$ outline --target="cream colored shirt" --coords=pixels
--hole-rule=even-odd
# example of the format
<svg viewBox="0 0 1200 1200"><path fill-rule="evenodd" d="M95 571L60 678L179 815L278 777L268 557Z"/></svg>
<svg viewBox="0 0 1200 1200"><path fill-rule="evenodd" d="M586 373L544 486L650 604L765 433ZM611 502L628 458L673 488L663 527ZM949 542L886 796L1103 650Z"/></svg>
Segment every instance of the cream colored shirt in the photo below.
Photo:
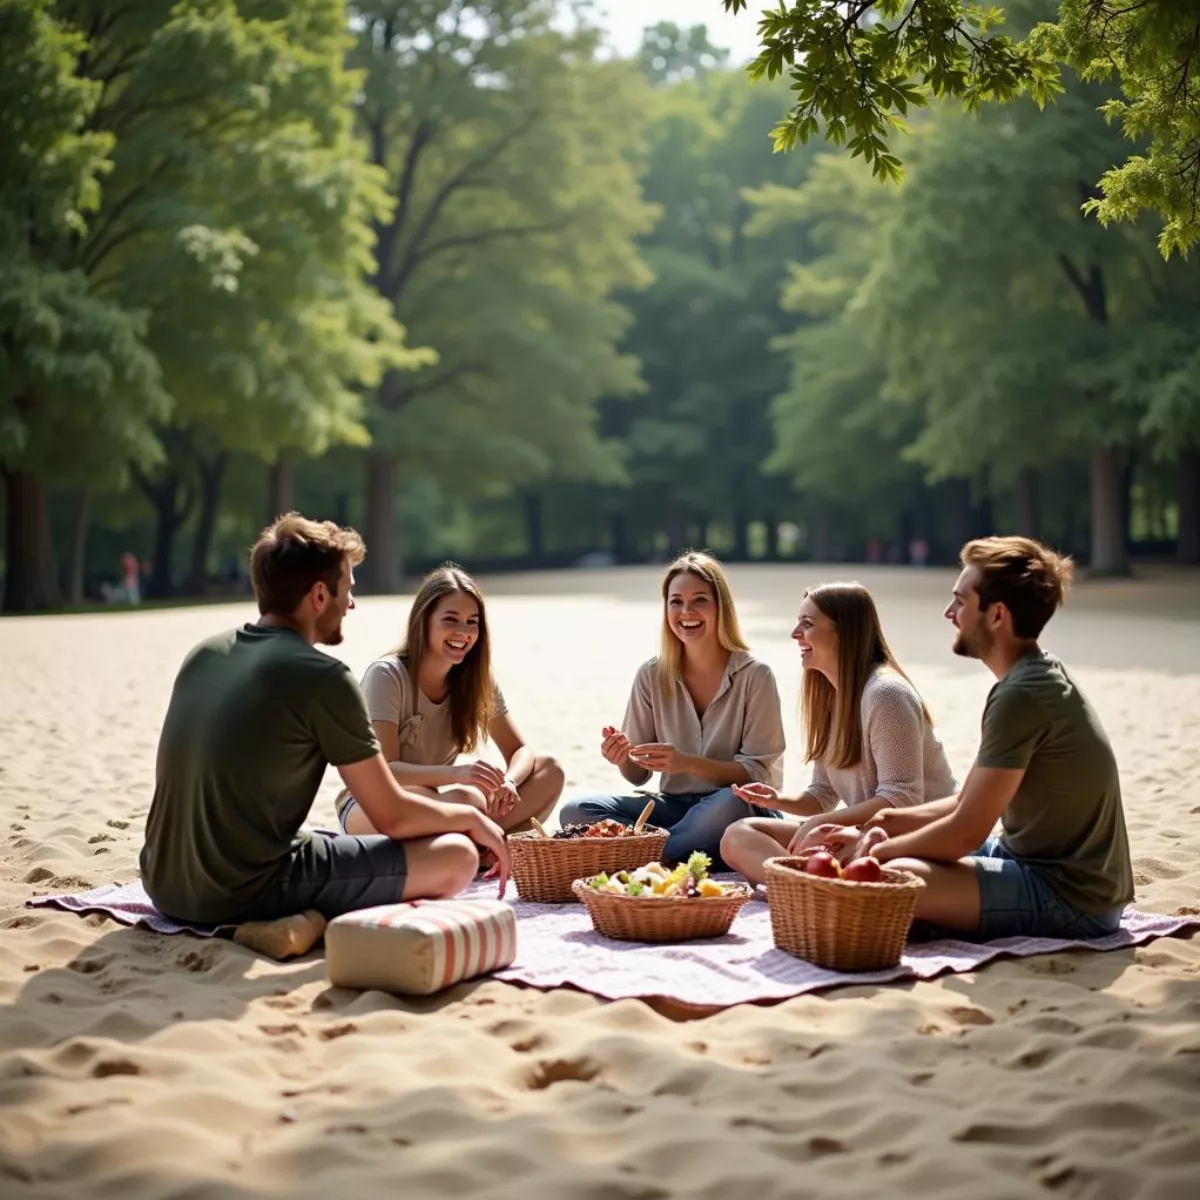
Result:
<svg viewBox="0 0 1200 1200"><path fill-rule="evenodd" d="M414 686L405 665L396 655L391 654L372 662L364 673L362 684L370 720L395 724L398 728L401 762L415 765L438 766L452 764L460 752L453 739L449 698L436 704ZM493 716L508 712L502 695L496 687Z"/></svg>
<svg viewBox="0 0 1200 1200"><path fill-rule="evenodd" d="M681 678L675 680L670 697L664 698L659 687L656 657L643 664L637 671L622 729L632 744L669 743L686 754L743 764L750 779L779 788L782 780L782 758L785 746L780 700L774 676L768 665L745 651L731 653L722 683L701 718ZM718 789L713 782L690 774L663 773L659 788L666 794L708 793Z"/></svg>
<svg viewBox="0 0 1200 1200"><path fill-rule="evenodd" d="M913 805L955 794L957 785L943 748L932 726L925 720L918 693L908 681L887 667L879 667L865 685L860 706L863 735L863 755L858 765L847 769L832 768L814 761L812 781L806 790L826 812L836 808L839 802L848 807L881 795L892 808Z"/></svg>

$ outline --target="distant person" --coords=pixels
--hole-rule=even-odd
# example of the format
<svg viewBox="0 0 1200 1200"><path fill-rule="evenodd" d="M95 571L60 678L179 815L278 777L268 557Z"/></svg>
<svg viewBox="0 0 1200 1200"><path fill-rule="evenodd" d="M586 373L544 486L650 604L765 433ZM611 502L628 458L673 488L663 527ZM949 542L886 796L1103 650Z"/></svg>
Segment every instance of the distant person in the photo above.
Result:
<svg viewBox="0 0 1200 1200"><path fill-rule="evenodd" d="M764 861L784 853L797 853L815 827L859 826L882 809L907 807L954 793L956 783L925 703L895 659L885 639L876 607L870 593L858 583L829 583L807 590L792 635L799 647L803 666L802 717L807 740L806 757L813 765L811 782L800 796L786 799L764 783L752 783L734 788L734 794L747 803L795 814L804 820L748 818L728 828L720 849L725 862L757 884L765 881Z"/></svg>
<svg viewBox="0 0 1200 1200"><path fill-rule="evenodd" d="M913 566L923 567L927 564L929 553L929 545L924 537L918 536L910 541L910 559Z"/></svg>
<svg viewBox="0 0 1200 1200"><path fill-rule="evenodd" d="M980 748L960 794L915 808L883 810L870 819L857 849L920 875L927 882L917 901L917 916L942 927L991 939L1015 936L1094 938L1114 933L1135 891L1116 760L1101 722L1066 666L1037 643L1042 631L1064 599L1073 571L1072 562L1026 537L991 537L969 542L961 553L962 569L945 615L956 627L955 654L980 659L997 679L984 707Z"/></svg>
<svg viewBox="0 0 1200 1200"><path fill-rule="evenodd" d="M504 890L508 861L503 832L485 813L409 791L395 781L371 727L361 690L346 665L315 647L341 643L343 618L353 607L353 569L365 555L357 532L289 513L264 530L251 552L251 578L261 617L257 622L203 641L186 657L176 680L159 742L155 789L140 860L145 889L158 909L177 920L205 923L284 922L264 929L258 946L270 953L303 952L320 934L324 920L352 910L417 898L453 896L477 875L480 846L496 857ZM301 830L329 764L335 766L380 835L367 837L312 834Z"/></svg>
<svg viewBox="0 0 1200 1200"><path fill-rule="evenodd" d="M734 795L733 786L753 782L779 786L785 742L778 691L770 667L750 653L743 638L726 576L719 562L705 553L684 553L668 567L662 582L663 611L660 654L643 664L636 675L622 727L606 726L601 732L601 752L631 786L639 787L661 772L650 823L671 831L664 852L667 861L680 862L699 849L718 861L722 835L729 825L746 815L746 805ZM583 797L566 802L559 815L563 825L610 818L632 825L651 797L627 794Z"/></svg>
<svg viewBox="0 0 1200 1200"><path fill-rule="evenodd" d="M121 555L121 583L120 588L121 598L129 604L136 605L141 602L140 581L140 565L138 559L131 552L127 551Z"/></svg>
<svg viewBox="0 0 1200 1200"><path fill-rule="evenodd" d="M405 637L399 647L368 665L362 681L369 717L391 772L406 789L451 804L471 806L483 812L508 832L531 828L531 818L548 819L564 786L564 772L551 756L535 756L514 723L491 672L491 642L483 595L470 574L449 563L427 575L412 604ZM342 828L349 834L374 834L376 827L350 790L340 795L335 803ZM505 758L504 769L480 759L456 766L458 756L472 753L489 737Z"/></svg>

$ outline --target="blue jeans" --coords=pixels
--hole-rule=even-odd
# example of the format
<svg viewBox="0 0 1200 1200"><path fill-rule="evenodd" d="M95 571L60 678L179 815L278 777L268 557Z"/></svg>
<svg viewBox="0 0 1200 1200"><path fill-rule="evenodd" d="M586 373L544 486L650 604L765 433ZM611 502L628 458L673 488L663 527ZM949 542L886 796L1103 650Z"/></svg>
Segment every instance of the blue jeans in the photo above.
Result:
<svg viewBox="0 0 1200 1200"><path fill-rule="evenodd" d="M782 814L752 809L734 796L730 787L708 793L682 794L591 795L568 801L559 812L560 824L587 823L609 818L631 826L652 798L656 806L647 822L670 831L663 855L665 862L684 862L694 850L710 855L715 870L724 868L719 852L722 835L731 824L751 816L778 816Z"/></svg>
<svg viewBox="0 0 1200 1200"><path fill-rule="evenodd" d="M1102 913L1089 913L1078 909L1059 896L1036 869L1011 854L1002 844L998 836L991 836L972 854L980 893L980 936L986 940L1018 936L1057 938L1100 938L1116 932L1125 906Z"/></svg>

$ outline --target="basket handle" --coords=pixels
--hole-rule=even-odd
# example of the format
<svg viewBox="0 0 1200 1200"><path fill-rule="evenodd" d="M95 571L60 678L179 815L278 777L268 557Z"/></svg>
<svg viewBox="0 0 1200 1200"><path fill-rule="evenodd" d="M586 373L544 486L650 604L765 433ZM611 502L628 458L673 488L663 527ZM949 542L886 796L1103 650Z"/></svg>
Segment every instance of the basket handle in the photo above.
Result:
<svg viewBox="0 0 1200 1200"><path fill-rule="evenodd" d="M653 811L655 806L656 801L652 798L647 804L637 819L633 827L634 834L640 833Z"/></svg>
<svg viewBox="0 0 1200 1200"><path fill-rule="evenodd" d="M540 821L535 817L530 817L531 824L541 839L550 839L551 835L547 831Z"/></svg>

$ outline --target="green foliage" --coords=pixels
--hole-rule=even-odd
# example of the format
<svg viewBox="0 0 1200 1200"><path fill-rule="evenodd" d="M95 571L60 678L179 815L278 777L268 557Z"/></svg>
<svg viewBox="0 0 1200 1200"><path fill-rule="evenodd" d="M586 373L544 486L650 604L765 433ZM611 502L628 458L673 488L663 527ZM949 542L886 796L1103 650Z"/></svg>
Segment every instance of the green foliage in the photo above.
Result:
<svg viewBox="0 0 1200 1200"><path fill-rule="evenodd" d="M597 429L597 404L602 395L629 393L640 387L637 363L617 349L630 315L611 298L617 289L643 287L650 279L634 243L655 215L640 197L637 178L645 87L628 64L596 61L597 35L587 27L564 33L553 25L554 5L544 0L500 0L482 9L456 0L426 0L412 4L352 4L358 36L350 61L366 75L357 114L374 159L385 171L395 211L377 224L380 264L374 282L416 341L435 350L439 361L414 375L385 377L370 414L375 449L398 458L403 470L432 474L461 494L504 493L514 486L555 476L618 481L624 477L620 453Z"/></svg>
<svg viewBox="0 0 1200 1200"><path fill-rule="evenodd" d="M1132 221L1145 209L1163 214L1166 219L1158 243L1164 257L1200 242L1200 6L1193 0L1155 0L1149 3L1131 3L1127 0L1062 0L1058 22L1037 28L1029 41L1074 67L1085 80L1098 81L1118 78L1123 96L1108 99L1101 111L1132 140L1149 148L1099 177L1102 196L1090 199L1086 207L1106 226L1114 221Z"/></svg>
<svg viewBox="0 0 1200 1200"><path fill-rule="evenodd" d="M900 180L901 161L892 151L894 135L905 130L909 112L927 105L931 98L958 97L970 110L989 100L1006 100L1025 92L1043 104L1060 90L1056 64L1047 52L994 31L1004 18L1001 9L951 0L793 0L761 15L759 26L762 51L749 69L752 79L789 77L794 99L786 118L773 132L776 149L789 150L821 131L828 140L867 161L876 177ZM722 0L726 10L736 13L747 7L749 0Z"/></svg>

